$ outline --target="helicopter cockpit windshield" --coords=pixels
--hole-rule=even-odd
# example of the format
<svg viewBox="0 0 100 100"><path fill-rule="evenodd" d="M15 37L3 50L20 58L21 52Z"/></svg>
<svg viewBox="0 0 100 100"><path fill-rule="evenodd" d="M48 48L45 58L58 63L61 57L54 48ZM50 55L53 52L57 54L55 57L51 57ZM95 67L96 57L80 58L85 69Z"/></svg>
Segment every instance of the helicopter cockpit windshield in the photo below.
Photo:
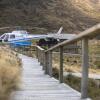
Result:
<svg viewBox="0 0 100 100"><path fill-rule="evenodd" d="M0 40L4 39L4 38L6 34L3 34L0 38Z"/></svg>

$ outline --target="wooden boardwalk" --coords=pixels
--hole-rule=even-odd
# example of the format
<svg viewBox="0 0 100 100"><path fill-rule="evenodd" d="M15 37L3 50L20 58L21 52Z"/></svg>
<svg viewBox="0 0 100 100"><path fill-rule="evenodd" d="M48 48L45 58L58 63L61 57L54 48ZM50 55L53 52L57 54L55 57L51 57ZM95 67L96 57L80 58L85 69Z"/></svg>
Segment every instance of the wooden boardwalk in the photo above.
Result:
<svg viewBox="0 0 100 100"><path fill-rule="evenodd" d="M42 69L42 65L41 67L37 60L37 59L29 57L22 55L20 55L21 60L22 58L23 66L22 81L21 88L18 90L12 93L10 100L82 100L80 99L81 97L80 93L75 90L74 90L70 87L69 86L64 84L65 83L60 84L58 80L55 79L50 77L49 75L45 75L43 70Z"/></svg>

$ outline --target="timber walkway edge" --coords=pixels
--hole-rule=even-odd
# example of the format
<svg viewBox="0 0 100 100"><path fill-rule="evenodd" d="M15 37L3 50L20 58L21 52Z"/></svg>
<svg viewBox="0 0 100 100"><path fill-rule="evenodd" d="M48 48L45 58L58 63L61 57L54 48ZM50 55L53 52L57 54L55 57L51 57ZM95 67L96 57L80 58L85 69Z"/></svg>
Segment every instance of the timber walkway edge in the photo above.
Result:
<svg viewBox="0 0 100 100"><path fill-rule="evenodd" d="M22 83L19 90L16 91L12 93L10 100L81 100L81 94L67 85L63 84L65 83L60 84L59 81L53 78L48 75L45 75L43 70L42 69L42 65L41 67L37 59L35 58L28 57L20 54L19 56L22 60L22 65L23 69L22 76Z"/></svg>

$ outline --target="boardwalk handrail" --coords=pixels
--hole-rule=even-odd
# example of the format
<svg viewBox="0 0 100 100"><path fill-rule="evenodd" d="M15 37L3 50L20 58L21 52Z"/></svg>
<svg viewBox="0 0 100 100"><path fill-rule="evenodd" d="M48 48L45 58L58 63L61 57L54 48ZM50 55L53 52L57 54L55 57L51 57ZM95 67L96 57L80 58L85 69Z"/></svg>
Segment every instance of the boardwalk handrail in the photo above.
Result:
<svg viewBox="0 0 100 100"><path fill-rule="evenodd" d="M37 57L41 65L43 65L43 69L45 70L45 74L49 74L52 78L52 52L56 49L60 49L60 66L59 75L59 79L60 83L63 83L63 58L64 50L63 48L66 44L66 46L70 44L75 43L79 41L83 41L81 42L82 44L81 43L82 47L82 51L81 55L82 61L82 73L81 88L81 97L82 99L87 98L88 98L88 74L89 62L88 47L89 49L88 44L88 40L95 37L95 36L100 35L100 24L96 25L94 27L90 28L85 31L80 33L79 35L74 38L70 40L67 40L52 47L47 50L45 50L38 46L35 46L37 50L36 49L37 53Z"/></svg>

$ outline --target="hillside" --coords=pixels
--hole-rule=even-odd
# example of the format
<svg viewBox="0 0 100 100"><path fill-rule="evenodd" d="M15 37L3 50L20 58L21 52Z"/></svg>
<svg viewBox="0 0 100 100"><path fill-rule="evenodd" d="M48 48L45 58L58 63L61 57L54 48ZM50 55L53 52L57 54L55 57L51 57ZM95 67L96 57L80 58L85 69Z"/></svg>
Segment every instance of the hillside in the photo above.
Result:
<svg viewBox="0 0 100 100"><path fill-rule="evenodd" d="M75 7L81 11L85 14L87 14L87 15L92 17L93 18L100 19L100 0L82 0L84 1L80 0L72 0L73 3Z"/></svg>
<svg viewBox="0 0 100 100"><path fill-rule="evenodd" d="M100 6L100 0L0 0L0 27L5 26L14 26L18 25L23 26L32 26L37 28L38 31L40 29L39 33L40 32L45 32L58 29L61 26L63 26L66 32L77 32L85 30L85 29L94 25L100 22L100 12L99 14Z"/></svg>

